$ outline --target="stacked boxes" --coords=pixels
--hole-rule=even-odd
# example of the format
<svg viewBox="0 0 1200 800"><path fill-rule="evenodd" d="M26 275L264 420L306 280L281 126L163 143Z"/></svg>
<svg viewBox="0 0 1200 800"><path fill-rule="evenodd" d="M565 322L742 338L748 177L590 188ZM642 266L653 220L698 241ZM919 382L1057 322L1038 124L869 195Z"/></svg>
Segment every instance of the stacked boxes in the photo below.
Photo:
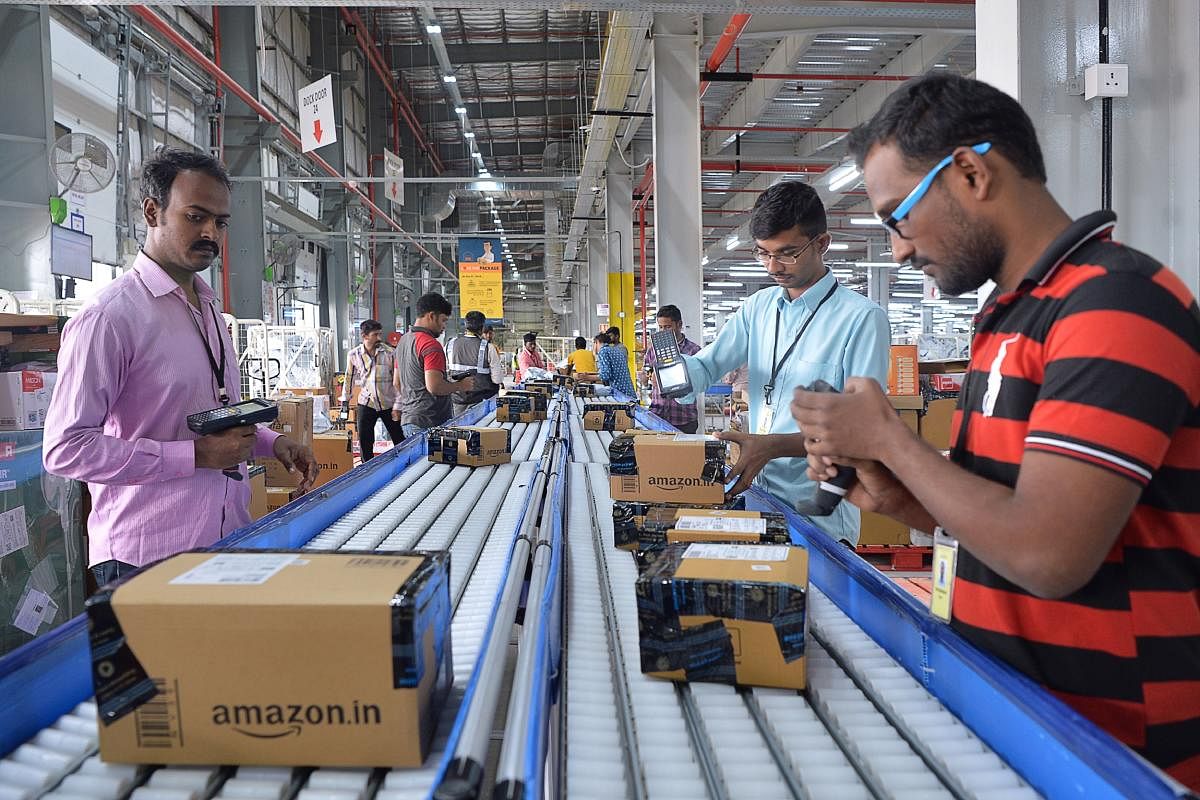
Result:
<svg viewBox="0 0 1200 800"><path fill-rule="evenodd" d="M732 508L654 505L630 502L613 502L614 544L617 548L634 551L658 551L672 543L697 541L790 544L791 539L785 518L780 514Z"/></svg>
<svg viewBox="0 0 1200 800"><path fill-rule="evenodd" d="M36 430L44 428L48 408L57 377L56 372L45 372L24 370L16 372L0 372L0 430L7 431Z"/></svg>
<svg viewBox="0 0 1200 800"><path fill-rule="evenodd" d="M642 431L635 433L627 432L615 437L609 446L610 468L610 492L613 500L682 504L721 504L725 500L724 481L726 462L726 445L722 440L695 434L681 434Z"/></svg>
<svg viewBox="0 0 1200 800"><path fill-rule="evenodd" d="M572 389L574 396L582 398L597 397L596 384L589 382L582 382L576 381Z"/></svg>
<svg viewBox="0 0 1200 800"><path fill-rule="evenodd" d="M630 401L588 401L583 404L583 429L597 431L624 431L634 428L634 403Z"/></svg>
<svg viewBox="0 0 1200 800"><path fill-rule="evenodd" d="M646 568L636 582L642 672L675 681L697 681L801 689L806 685L807 592L808 578L807 551L782 545L693 543L668 545Z"/></svg>
<svg viewBox="0 0 1200 800"><path fill-rule="evenodd" d="M376 553L310 553L229 551L221 553L184 553L161 562L90 598L87 607L100 725L100 752L106 762L124 763L420 767L427 756L442 702L451 682L449 560L446 552Z"/></svg>
<svg viewBox="0 0 1200 800"><path fill-rule="evenodd" d="M523 391L529 392L541 395L548 399L553 396L555 389L555 384L553 380L548 379L546 380L527 380L523 382L522 387Z"/></svg>
<svg viewBox="0 0 1200 800"><path fill-rule="evenodd" d="M287 396L277 400L279 411L278 418L270 425L271 429L287 436L302 445L311 447L313 443L313 396ZM261 461L266 468L266 484L270 487L282 487L293 488L298 485L300 478L287 470L277 459L268 458Z"/></svg>
<svg viewBox="0 0 1200 800"><path fill-rule="evenodd" d="M528 423L547 419L548 396L533 392L509 390L497 397L496 420L500 422Z"/></svg>
<svg viewBox="0 0 1200 800"><path fill-rule="evenodd" d="M509 463L511 459L511 431L504 428L458 426L432 428L427 434L427 451L430 462L473 467Z"/></svg>

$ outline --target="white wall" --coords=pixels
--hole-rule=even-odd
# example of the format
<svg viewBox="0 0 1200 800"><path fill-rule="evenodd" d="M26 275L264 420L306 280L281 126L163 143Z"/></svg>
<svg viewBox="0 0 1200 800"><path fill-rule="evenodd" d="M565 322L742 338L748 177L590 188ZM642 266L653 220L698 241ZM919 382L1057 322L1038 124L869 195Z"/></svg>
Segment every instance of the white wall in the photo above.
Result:
<svg viewBox="0 0 1200 800"><path fill-rule="evenodd" d="M1119 217L1116 238L1163 261L1181 276L1194 293L1200 293L1200 0L1109 0L1110 62L1129 64L1130 96L1113 100L1113 207ZM1019 84L1018 98L1036 126L1048 166L1049 188L1072 217L1100 208L1101 103L1066 94L1066 79L1081 76L1086 66L1098 61L1098 5L1096 0L978 0L978 77L1011 92Z"/></svg>

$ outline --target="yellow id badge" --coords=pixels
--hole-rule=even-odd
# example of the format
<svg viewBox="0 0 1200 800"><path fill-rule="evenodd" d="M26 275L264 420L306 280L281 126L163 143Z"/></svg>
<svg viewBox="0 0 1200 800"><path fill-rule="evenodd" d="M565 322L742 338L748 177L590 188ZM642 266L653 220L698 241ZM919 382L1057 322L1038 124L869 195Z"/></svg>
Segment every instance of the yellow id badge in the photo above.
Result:
<svg viewBox="0 0 1200 800"><path fill-rule="evenodd" d="M774 409L772 405L768 404L764 404L759 420L756 431L757 435L765 435L770 433L773 421L774 413Z"/></svg>
<svg viewBox="0 0 1200 800"><path fill-rule="evenodd" d="M936 527L934 535L934 543L932 565L932 591L930 601L930 610L934 617L944 622L950 622L952 614L953 593L957 563L958 545L957 540L945 533L941 527Z"/></svg>

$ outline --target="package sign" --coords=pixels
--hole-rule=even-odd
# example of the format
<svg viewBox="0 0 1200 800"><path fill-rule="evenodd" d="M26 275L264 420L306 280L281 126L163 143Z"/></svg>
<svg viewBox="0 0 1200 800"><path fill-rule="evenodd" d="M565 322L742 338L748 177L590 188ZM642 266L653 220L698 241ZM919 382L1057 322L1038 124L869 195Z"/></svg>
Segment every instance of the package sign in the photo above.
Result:
<svg viewBox="0 0 1200 800"><path fill-rule="evenodd" d="M327 75L321 79L298 90L300 128L303 152L309 152L318 148L337 142L333 100L333 92L331 76Z"/></svg>
<svg viewBox="0 0 1200 800"><path fill-rule="evenodd" d="M503 318L503 267L501 242L498 238L465 238L459 240L459 253L458 262L460 295L459 299L460 313L464 315L470 311L480 311L489 319Z"/></svg>

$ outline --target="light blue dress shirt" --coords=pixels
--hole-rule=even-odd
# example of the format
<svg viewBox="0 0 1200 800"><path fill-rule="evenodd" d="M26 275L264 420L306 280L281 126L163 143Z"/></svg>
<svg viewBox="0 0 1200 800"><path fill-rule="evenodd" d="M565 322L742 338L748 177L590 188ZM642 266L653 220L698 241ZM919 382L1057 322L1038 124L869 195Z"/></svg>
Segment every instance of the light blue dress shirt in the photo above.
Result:
<svg viewBox="0 0 1200 800"><path fill-rule="evenodd" d="M773 385L771 433L796 433L800 430L789 409L794 388L822 379L842 391L847 377L870 377L886 387L890 341L890 330L886 312L875 303L839 284L782 366ZM684 356L692 385L699 393L741 364L749 364L749 433L756 433L767 410L763 388L771 376L773 344L778 341L776 358L782 358L798 331L837 281L829 272L794 301L781 286L761 290L749 297L720 330L715 341L693 356ZM806 458L788 458L769 461L755 482L790 505L813 496L815 485L806 475ZM811 520L835 539L845 539L856 544L859 538L860 512L849 503L841 503L830 516Z"/></svg>

